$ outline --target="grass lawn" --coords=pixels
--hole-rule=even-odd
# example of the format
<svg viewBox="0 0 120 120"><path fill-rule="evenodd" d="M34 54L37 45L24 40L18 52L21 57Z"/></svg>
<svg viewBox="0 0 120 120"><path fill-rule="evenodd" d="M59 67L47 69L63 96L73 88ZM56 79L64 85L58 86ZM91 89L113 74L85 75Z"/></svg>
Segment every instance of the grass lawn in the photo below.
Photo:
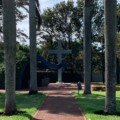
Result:
<svg viewBox="0 0 120 120"><path fill-rule="evenodd" d="M45 95L41 93L34 95L28 95L24 93L17 93L16 96L16 101L17 107L19 111L23 111L24 113L19 114L11 116L4 116L0 115L0 120L30 120L37 110L37 109L42 103L45 98ZM0 112L3 112L4 105L5 95L6 94L0 93Z"/></svg>
<svg viewBox="0 0 120 120"><path fill-rule="evenodd" d="M81 91L80 95L77 94L77 90L76 92L73 92L73 96L76 98L77 102L80 106L85 115L88 120L120 120L120 116L112 115L99 115L93 113L96 111L104 110L105 98L105 92L96 91L92 91L92 94L90 95L83 95L83 91ZM116 94L117 104L117 112L120 112L120 91L115 92L118 94Z"/></svg>

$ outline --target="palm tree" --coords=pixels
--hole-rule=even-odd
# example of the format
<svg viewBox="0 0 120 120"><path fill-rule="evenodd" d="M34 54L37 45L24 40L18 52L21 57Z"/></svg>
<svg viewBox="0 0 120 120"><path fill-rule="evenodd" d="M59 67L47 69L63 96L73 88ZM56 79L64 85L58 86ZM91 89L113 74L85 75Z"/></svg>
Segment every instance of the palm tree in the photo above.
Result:
<svg viewBox="0 0 120 120"><path fill-rule="evenodd" d="M36 63L37 65L36 60L36 13L35 8L36 10L35 1L36 0L29 0L29 19L30 23L29 21L30 33L30 89L29 94L36 94L37 92L37 67Z"/></svg>
<svg viewBox="0 0 120 120"><path fill-rule="evenodd" d="M17 111L15 97L15 86L16 70L16 58L15 60L16 52L16 26L15 9L15 0L5 0L1 1L3 2L3 29L4 41L5 57L5 91L6 89L5 97L5 101L4 114L9 115L13 114Z"/></svg>
<svg viewBox="0 0 120 120"><path fill-rule="evenodd" d="M84 20L84 44L83 42L84 46L84 81L85 85L84 94L91 94L91 86L90 88L91 84L91 14L90 10L91 12L91 6L90 8L92 0L85 0L84 3L84 14L83 12Z"/></svg>
<svg viewBox="0 0 120 120"><path fill-rule="evenodd" d="M105 107L105 112L107 112L109 114L114 114L116 111L116 87L115 89L116 83L116 0L105 0L104 2L104 6L105 22L104 20L105 24L104 28L105 30L105 76L106 90Z"/></svg>

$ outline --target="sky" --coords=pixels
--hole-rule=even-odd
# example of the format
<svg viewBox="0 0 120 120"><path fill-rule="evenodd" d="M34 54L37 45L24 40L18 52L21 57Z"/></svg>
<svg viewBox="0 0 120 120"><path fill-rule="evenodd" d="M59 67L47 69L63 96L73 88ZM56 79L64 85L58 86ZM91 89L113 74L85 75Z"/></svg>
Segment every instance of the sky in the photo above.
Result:
<svg viewBox="0 0 120 120"><path fill-rule="evenodd" d="M51 8L56 4L62 2L62 1L66 1L66 2L69 0L39 0L40 4L40 8L41 12L42 13L44 9L47 9L48 7ZM19 28L23 29L26 34L29 35L29 22L28 18L22 21L23 22L18 23L17 28ZM72 0L76 3L77 0ZM120 0L116 0L119 2L120 4ZM22 11L26 14L24 10Z"/></svg>
<svg viewBox="0 0 120 120"><path fill-rule="evenodd" d="M66 2L69 0L39 0L41 5L41 10L46 9L48 6L51 7L57 3L59 3L63 1L67 1ZM120 0L116 0L119 2L120 4ZM78 0L73 0L75 2Z"/></svg>
<svg viewBox="0 0 120 120"><path fill-rule="evenodd" d="M69 0L39 0L41 5L41 10L46 9L48 7L53 7L54 5L63 1L67 1L66 2ZM73 0L75 2L78 0Z"/></svg>

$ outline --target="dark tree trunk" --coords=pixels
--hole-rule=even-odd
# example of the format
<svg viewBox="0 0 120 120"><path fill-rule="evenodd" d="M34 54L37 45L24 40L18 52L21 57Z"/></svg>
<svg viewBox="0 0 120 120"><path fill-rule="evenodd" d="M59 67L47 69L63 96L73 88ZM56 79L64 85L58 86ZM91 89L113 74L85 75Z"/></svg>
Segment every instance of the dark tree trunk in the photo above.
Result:
<svg viewBox="0 0 120 120"><path fill-rule="evenodd" d="M91 94L91 14L90 10L91 12L91 6L90 8L92 1L90 0L85 0L84 3L84 14L83 12L84 16L84 81L85 85L84 94Z"/></svg>
<svg viewBox="0 0 120 120"><path fill-rule="evenodd" d="M116 0L105 0L104 3L105 12L104 10L105 18L105 25L104 30L105 28L105 76L106 90L105 107L105 112L107 112L109 114L114 114L116 111Z"/></svg>
<svg viewBox="0 0 120 120"><path fill-rule="evenodd" d="M37 92L37 63L36 54L37 56L36 49L36 17L35 4L35 0L29 0L29 23L30 33L29 31L30 35L30 87L29 94L36 94Z"/></svg>
<svg viewBox="0 0 120 120"><path fill-rule="evenodd" d="M16 56L15 58L16 54L16 26L15 9L15 0L3 0L3 29L4 41L5 57L5 91L6 89L5 97L5 101L4 114L9 115L16 113L17 109L16 107L15 94L15 86L16 70ZM12 31L11 29L12 27Z"/></svg>

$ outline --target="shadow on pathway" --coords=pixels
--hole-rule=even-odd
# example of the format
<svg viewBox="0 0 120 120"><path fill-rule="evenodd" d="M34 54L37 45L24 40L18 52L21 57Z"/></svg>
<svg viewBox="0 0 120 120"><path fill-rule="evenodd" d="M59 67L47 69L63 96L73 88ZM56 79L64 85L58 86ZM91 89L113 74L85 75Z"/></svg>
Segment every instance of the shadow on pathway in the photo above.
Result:
<svg viewBox="0 0 120 120"><path fill-rule="evenodd" d="M34 114L33 120L86 120L84 115L76 103L75 99L72 97L71 92L71 91L76 89L76 86L73 84L59 84L53 83L55 84L48 84L50 85L46 88L42 88L41 92L47 93L48 94L44 102L35 115Z"/></svg>

